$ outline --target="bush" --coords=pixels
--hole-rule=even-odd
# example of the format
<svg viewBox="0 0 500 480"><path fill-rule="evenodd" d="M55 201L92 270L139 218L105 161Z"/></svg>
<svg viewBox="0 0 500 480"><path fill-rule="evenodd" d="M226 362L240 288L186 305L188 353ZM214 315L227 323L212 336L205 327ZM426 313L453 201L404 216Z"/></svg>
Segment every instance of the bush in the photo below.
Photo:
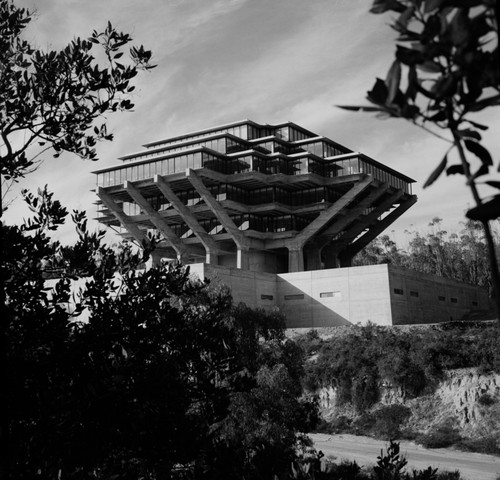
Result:
<svg viewBox="0 0 500 480"><path fill-rule="evenodd" d="M371 434L376 422L375 416L370 413L363 413L352 422L352 432L357 435L369 435Z"/></svg>
<svg viewBox="0 0 500 480"><path fill-rule="evenodd" d="M373 434L378 438L381 438L385 440L393 440L401 437L401 424L406 421L411 414L411 410L407 407L395 404L397 405L392 405L384 406L373 413L376 420L372 430Z"/></svg>
<svg viewBox="0 0 500 480"><path fill-rule="evenodd" d="M338 465L333 465L329 473L328 480L339 480L343 479L358 480L370 480L369 474L362 469L355 461L351 462L347 461L343 461Z"/></svg>
<svg viewBox="0 0 500 480"><path fill-rule="evenodd" d="M416 442L420 444L426 448L445 448L459 443L462 439L460 435L455 428L447 425L443 425L427 434L417 436Z"/></svg>
<svg viewBox="0 0 500 480"><path fill-rule="evenodd" d="M479 405L487 407L491 406L496 403L496 399L491 396L490 394L486 393L484 394L483 394L478 398L477 402Z"/></svg>
<svg viewBox="0 0 500 480"><path fill-rule="evenodd" d="M477 439L465 439L460 442L457 446L461 449L468 451L481 453L488 454L499 455L500 453L499 438L496 436L488 436Z"/></svg>
<svg viewBox="0 0 500 480"><path fill-rule="evenodd" d="M445 371L451 369L476 367L482 372L500 371L500 350L497 345L500 340L500 330L495 326L480 324L460 324L405 331L396 330L372 325L352 327L347 334L325 340L319 339L317 334L309 333L298 341L302 348L309 353L317 353L316 361L307 363L304 386L311 391L322 385L331 385L337 387L337 404L342 405L350 403L360 412L369 408L378 400L380 381L387 381L400 388L406 397L414 397L431 392L442 378ZM489 406L485 397L483 405Z"/></svg>

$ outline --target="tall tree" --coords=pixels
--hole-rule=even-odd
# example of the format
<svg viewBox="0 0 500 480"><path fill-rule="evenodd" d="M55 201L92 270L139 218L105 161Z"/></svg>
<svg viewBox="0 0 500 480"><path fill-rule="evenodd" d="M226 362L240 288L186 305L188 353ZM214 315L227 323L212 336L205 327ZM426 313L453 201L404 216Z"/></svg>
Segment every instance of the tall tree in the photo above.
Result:
<svg viewBox="0 0 500 480"><path fill-rule="evenodd" d="M405 249L401 248L387 236L378 237L360 252L354 259L355 265L368 265L386 263L424 273L428 273L487 288L491 297L493 295L491 275L488 262L488 250L482 234L482 227L480 223L469 220L463 222L461 231L450 233L443 229L442 219L435 217L429 224L430 229L426 232L408 232L408 244Z"/></svg>
<svg viewBox="0 0 500 480"><path fill-rule="evenodd" d="M499 1L490 0L374 0L371 13L397 12L398 16L390 25L398 34L395 58L384 80L378 79L366 98L375 106L342 106L349 110L376 112L383 117L395 117L405 119L448 141L450 145L440 162L424 184L424 188L434 183L442 173L463 175L477 205L466 213L469 219L481 222L487 244L496 303L500 321L500 277L493 238L489 222L500 217L500 193L488 200L480 196L478 185L483 183L500 190L500 182L496 180L483 181L483 177L489 173L494 165L491 154L481 143L482 137L481 132L489 128L473 119L474 115L486 109L500 105L500 52L498 44L498 25L500 18ZM449 163L452 150L458 159L458 163Z"/></svg>

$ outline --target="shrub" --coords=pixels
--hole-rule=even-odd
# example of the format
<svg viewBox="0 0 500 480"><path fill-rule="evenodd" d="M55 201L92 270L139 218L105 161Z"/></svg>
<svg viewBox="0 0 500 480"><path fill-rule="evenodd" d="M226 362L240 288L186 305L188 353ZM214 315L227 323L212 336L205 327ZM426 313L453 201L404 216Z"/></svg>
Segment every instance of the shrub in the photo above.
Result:
<svg viewBox="0 0 500 480"><path fill-rule="evenodd" d="M350 462L348 461L343 461L338 465L334 465L331 469L327 478L333 480L339 479L362 480L370 480L369 474L362 469L355 461Z"/></svg>
<svg viewBox="0 0 500 480"><path fill-rule="evenodd" d="M485 407L491 406L496 403L496 399L491 396L490 394L486 393L484 393L478 398L477 403L482 406L486 406Z"/></svg>
<svg viewBox="0 0 500 480"><path fill-rule="evenodd" d="M453 445L459 443L462 439L460 435L455 428L447 425L443 425L427 434L421 435L416 438L416 442L420 444L426 448L445 448Z"/></svg>
<svg viewBox="0 0 500 480"><path fill-rule="evenodd" d="M477 439L465 439L460 442L457 446L461 449L468 451L476 452L480 453L489 454L499 455L500 453L499 439L495 436L487 436Z"/></svg>
<svg viewBox="0 0 500 480"><path fill-rule="evenodd" d="M405 406L395 404L397 405L392 405L384 406L373 413L376 420L372 430L374 435L385 440L393 440L401 437L401 432L400 428L402 423L407 420L411 413L411 410Z"/></svg>
<svg viewBox="0 0 500 480"><path fill-rule="evenodd" d="M363 413L352 422L352 430L354 434L361 435L370 435L376 422L374 415L367 413Z"/></svg>

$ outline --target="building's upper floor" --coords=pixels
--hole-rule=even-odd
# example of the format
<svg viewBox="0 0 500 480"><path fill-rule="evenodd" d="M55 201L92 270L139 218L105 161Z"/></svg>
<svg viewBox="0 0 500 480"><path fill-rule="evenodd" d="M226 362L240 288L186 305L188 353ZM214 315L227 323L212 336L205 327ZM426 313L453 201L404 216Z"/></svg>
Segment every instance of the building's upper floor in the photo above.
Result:
<svg viewBox="0 0 500 480"><path fill-rule="evenodd" d="M227 174L258 172L266 174L300 175L315 174L321 177L331 178L361 173L370 174L379 180L405 192L411 194L412 179L390 168L359 152L355 152L340 144L303 128L291 122L274 125L261 125L249 120L238 122L146 144L144 150L121 157L123 164L97 171L97 186L108 187L122 184L125 180L134 181L143 180L156 175L167 175L183 172L188 168L198 169L205 168Z"/></svg>

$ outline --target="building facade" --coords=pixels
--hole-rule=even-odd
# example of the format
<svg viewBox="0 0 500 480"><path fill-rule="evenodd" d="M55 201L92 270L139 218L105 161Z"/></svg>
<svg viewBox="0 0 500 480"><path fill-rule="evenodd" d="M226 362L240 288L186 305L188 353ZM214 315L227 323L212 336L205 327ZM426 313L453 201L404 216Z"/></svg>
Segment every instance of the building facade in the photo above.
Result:
<svg viewBox="0 0 500 480"><path fill-rule="evenodd" d="M394 267L388 264L287 273L277 275L260 272L254 272L219 266L203 264L193 264L190 271L200 279L210 278L212 282L226 285L230 288L234 298L252 307L279 311L285 315L288 328L320 328L372 323L383 326L439 323L461 320L474 312L485 314L491 313L487 291L483 288L428 274L422 274L410 270Z"/></svg>
<svg viewBox="0 0 500 480"><path fill-rule="evenodd" d="M352 257L415 203L416 198L411 191L412 179L368 157L290 122L276 125L260 124L247 120L146 144L141 152L121 157L122 165L97 171L98 219L101 223L120 230L121 235L142 243L150 232L160 239L157 256L171 259L178 259L187 264L200 262L259 272L280 273L308 271L350 266Z"/></svg>
<svg viewBox="0 0 500 480"><path fill-rule="evenodd" d="M126 238L142 243L152 234L159 239L154 259L177 259L191 266L192 272L200 277L220 281L231 288L234 300L255 307L278 309L286 315L288 327L301 328L324 327L371 322L381 325L425 323L459 320L470 312L489 309L489 302L485 291L477 287L383 265L350 268L352 258L417 201L411 190L412 179L362 154L289 122L276 125L259 124L246 120L143 145L145 150L122 157L120 165L97 171L98 221L117 230Z"/></svg>

